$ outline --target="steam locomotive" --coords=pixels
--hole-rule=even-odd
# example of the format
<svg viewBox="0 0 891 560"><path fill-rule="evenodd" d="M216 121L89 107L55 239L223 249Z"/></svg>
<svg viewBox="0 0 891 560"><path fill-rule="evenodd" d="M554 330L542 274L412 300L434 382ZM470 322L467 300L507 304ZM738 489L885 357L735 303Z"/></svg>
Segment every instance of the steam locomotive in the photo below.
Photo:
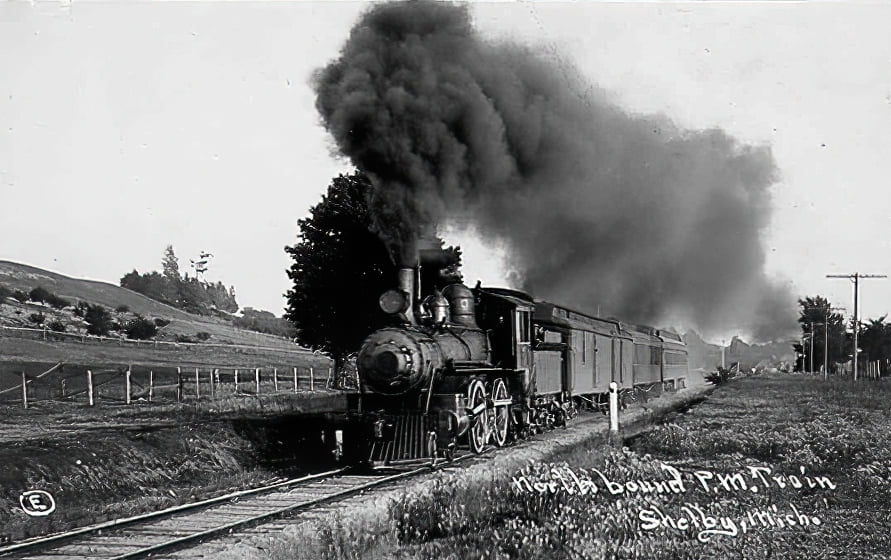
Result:
<svg viewBox="0 0 891 560"><path fill-rule="evenodd" d="M354 413L361 428L364 460L375 467L443 458L451 460L458 446L467 446L475 453L481 453L490 443L500 447L535 432L561 426L581 408L604 407L611 380L617 382L622 398L684 387L688 370L686 347L678 334L614 320L597 318L553 303L536 300L521 291L454 284L416 303L415 268L399 270L399 289L388 291L380 297L381 308L399 319L399 325L378 330L366 337L356 359L360 390Z"/></svg>

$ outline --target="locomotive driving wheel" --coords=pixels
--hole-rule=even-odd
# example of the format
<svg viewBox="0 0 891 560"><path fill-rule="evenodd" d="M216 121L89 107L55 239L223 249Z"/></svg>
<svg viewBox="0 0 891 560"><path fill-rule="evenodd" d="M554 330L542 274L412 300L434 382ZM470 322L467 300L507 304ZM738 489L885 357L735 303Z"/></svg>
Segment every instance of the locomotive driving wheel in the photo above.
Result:
<svg viewBox="0 0 891 560"><path fill-rule="evenodd" d="M492 398L493 402L492 415L492 430L493 440L496 446L503 447L507 443L510 420L510 402L511 398L504 383L503 379L499 378L493 383L492 390Z"/></svg>
<svg viewBox="0 0 891 560"><path fill-rule="evenodd" d="M470 448L473 453L478 454L482 452L486 444L488 437L488 430L486 418L486 394L484 386L480 380L474 379L470 384L468 388L468 403L467 408L471 418L471 426L468 432L468 437Z"/></svg>

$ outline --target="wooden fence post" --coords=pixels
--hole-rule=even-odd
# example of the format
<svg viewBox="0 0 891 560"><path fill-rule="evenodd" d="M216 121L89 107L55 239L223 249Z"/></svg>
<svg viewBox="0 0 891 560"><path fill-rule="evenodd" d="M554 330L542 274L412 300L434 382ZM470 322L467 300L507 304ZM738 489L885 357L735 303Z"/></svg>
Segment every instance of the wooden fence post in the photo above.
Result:
<svg viewBox="0 0 891 560"><path fill-rule="evenodd" d="M297 393L298 391L298 372L297 367L293 367L293 372L294 392Z"/></svg>
<svg viewBox="0 0 891 560"><path fill-rule="evenodd" d="M337 381L332 378L332 369L330 366L328 369L328 376L326 382L326 389L330 389L332 385L332 381L336 389L336 382Z"/></svg>
<svg viewBox="0 0 891 560"><path fill-rule="evenodd" d="M238 392L239 378L239 374L238 369L234 369L234 391L236 395Z"/></svg>
<svg viewBox="0 0 891 560"><path fill-rule="evenodd" d="M196 395L196 399L200 399L200 387L199 368L195 367L195 381L196 385L195 389Z"/></svg>
<svg viewBox="0 0 891 560"><path fill-rule="evenodd" d="M27 378L26 374L23 370L21 373L22 381L22 387L23 405L26 410L28 407L28 401L27 382Z"/></svg>
<svg viewBox="0 0 891 560"><path fill-rule="evenodd" d="M259 397L260 391L260 368L255 368L255 373L256 391L256 395L258 395Z"/></svg>
<svg viewBox="0 0 891 560"><path fill-rule="evenodd" d="M87 378L88 400L89 406L94 406L93 382L93 379L91 370L87 370Z"/></svg>
<svg viewBox="0 0 891 560"><path fill-rule="evenodd" d="M221 394L221 387L219 373L219 369L215 368L212 373L213 377L213 386L212 384L213 391L212 391L214 398Z"/></svg>
<svg viewBox="0 0 891 560"><path fill-rule="evenodd" d="M183 397L183 381L182 377L181 368L177 366L177 401L182 403Z"/></svg>
<svg viewBox="0 0 891 560"><path fill-rule="evenodd" d="M126 397L126 404L131 404L131 368L129 365L125 375Z"/></svg>
<svg viewBox="0 0 891 560"><path fill-rule="evenodd" d="M278 387L277 368L273 367L274 385L274 390L277 394L279 388Z"/></svg>
<svg viewBox="0 0 891 560"><path fill-rule="evenodd" d="M314 393L314 371L313 367L310 367L310 391Z"/></svg>
<svg viewBox="0 0 891 560"><path fill-rule="evenodd" d="M150 403L152 402L153 394L153 370L150 370L149 375L149 381L148 402Z"/></svg>

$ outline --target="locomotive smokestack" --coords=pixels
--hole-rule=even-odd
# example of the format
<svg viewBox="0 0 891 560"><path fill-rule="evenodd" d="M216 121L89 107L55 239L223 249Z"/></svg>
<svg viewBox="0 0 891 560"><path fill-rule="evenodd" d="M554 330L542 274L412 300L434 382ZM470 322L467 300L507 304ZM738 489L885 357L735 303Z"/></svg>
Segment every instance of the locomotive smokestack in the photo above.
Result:
<svg viewBox="0 0 891 560"><path fill-rule="evenodd" d="M409 323L415 324L414 309L415 298L414 291L415 282L414 277L416 272L414 268L405 267L398 270L398 287L400 291L404 293L407 299L408 303L407 309L404 313Z"/></svg>
<svg viewBox="0 0 891 560"><path fill-rule="evenodd" d="M405 315L409 323L416 324L416 320L414 310L416 302L418 298L416 282L416 278L419 268L419 259L418 242L416 236L411 236L411 238L403 243L401 249L399 257L398 284L398 289L406 295L408 303L407 309Z"/></svg>

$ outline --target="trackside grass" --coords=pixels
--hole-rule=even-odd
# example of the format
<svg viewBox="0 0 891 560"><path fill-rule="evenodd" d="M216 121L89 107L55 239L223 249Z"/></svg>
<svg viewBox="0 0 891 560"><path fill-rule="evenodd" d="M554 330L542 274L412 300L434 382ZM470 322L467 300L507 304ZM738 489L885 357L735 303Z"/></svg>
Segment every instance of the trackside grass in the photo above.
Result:
<svg viewBox="0 0 891 560"><path fill-rule="evenodd" d="M700 559L713 558L891 558L891 385L884 380L857 382L796 376L745 377L716 389L702 404L663 418L655 428L625 441L626 448L611 447L598 437L527 459L495 460L486 468L442 475L390 497L376 508L339 508L335 513L287 530L268 544L263 558L384 558L415 559L520 558Z"/></svg>

